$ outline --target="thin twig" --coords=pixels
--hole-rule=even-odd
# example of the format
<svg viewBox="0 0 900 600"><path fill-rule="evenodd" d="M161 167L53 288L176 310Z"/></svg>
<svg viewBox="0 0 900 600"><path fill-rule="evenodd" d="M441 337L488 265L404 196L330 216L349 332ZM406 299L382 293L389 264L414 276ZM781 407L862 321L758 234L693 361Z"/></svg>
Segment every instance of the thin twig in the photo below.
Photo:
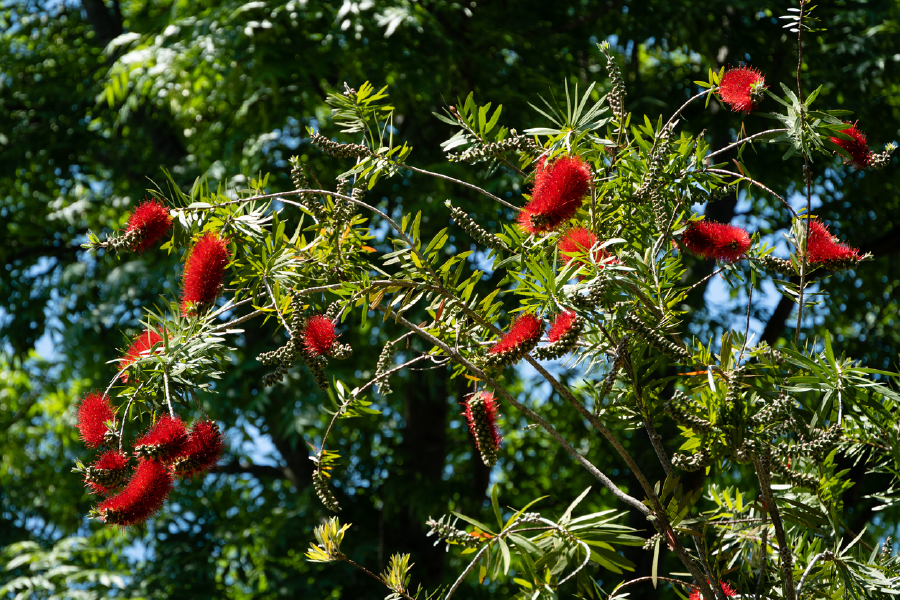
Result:
<svg viewBox="0 0 900 600"><path fill-rule="evenodd" d="M369 576L377 581L381 584L391 589L382 579L364 567L355 562L345 555L340 554L339 559L351 565L367 574ZM394 593L399 593L403 598L409 600L417 600L403 591Z"/></svg>
<svg viewBox="0 0 900 600"><path fill-rule="evenodd" d="M774 133L783 133L789 131L786 129L771 129L741 139L725 147L706 155L704 158L709 159L711 158L743 144L751 141L762 136Z"/></svg>
<svg viewBox="0 0 900 600"><path fill-rule="evenodd" d="M164 367L163 371L164 381L164 385L165 395L170 415L174 420L175 416L170 396L168 375L167 372L167 368Z"/></svg>
<svg viewBox="0 0 900 600"><path fill-rule="evenodd" d="M491 199L503 205L516 211L521 211L522 209L508 202L473 184L438 173L432 172L405 164L402 167L418 173L432 176L441 179L447 180L474 190Z"/></svg>
<svg viewBox="0 0 900 600"><path fill-rule="evenodd" d="M655 578L651 576L645 576L621 583L614 589L612 595L623 588L638 583L651 581ZM663 581L672 583L676 583L693 589L698 589L697 585L690 582L662 576L657 576L655 579L659 581Z"/></svg>
<svg viewBox="0 0 900 600"><path fill-rule="evenodd" d="M732 176L745 181L773 195L788 209L795 218L797 217L797 213L790 205L785 198L775 192L760 182L746 176L723 169L711 168L705 168L704 171L714 173Z"/></svg>
<svg viewBox="0 0 900 600"><path fill-rule="evenodd" d="M802 589L808 576L818 561L822 559L833 560L835 555L830 551L827 550L815 555L804 572L798 584L796 594L799 599Z"/></svg>

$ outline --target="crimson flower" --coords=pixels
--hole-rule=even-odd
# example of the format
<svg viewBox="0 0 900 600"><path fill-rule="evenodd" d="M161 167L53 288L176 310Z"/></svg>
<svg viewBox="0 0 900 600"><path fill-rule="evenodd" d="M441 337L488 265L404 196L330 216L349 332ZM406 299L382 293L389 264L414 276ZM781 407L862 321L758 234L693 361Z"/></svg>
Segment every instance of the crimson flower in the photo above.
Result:
<svg viewBox="0 0 900 600"><path fill-rule="evenodd" d="M861 169L870 166L872 159L872 152L867 143L865 133L859 130L855 123L846 129L841 130L841 133L845 134L853 138L849 140L835 137L830 137L830 141L841 147L851 156L850 160L845 159L845 163L849 164L856 168Z"/></svg>
<svg viewBox="0 0 900 600"><path fill-rule="evenodd" d="M538 163L531 201L519 212L518 221L525 231L531 234L555 230L575 215L590 189L592 177L590 167L577 156L562 156L549 164L543 159Z"/></svg>
<svg viewBox="0 0 900 600"><path fill-rule="evenodd" d="M304 346L311 356L329 355L332 353L338 336L337 336L333 322L324 315L317 315L310 318L302 334Z"/></svg>
<svg viewBox="0 0 900 600"><path fill-rule="evenodd" d="M502 439L496 424L498 415L497 402L493 395L487 392L479 392L470 396L465 405L465 410L464 414L467 420L469 428L484 462L488 466L492 466L496 463L497 453Z"/></svg>
<svg viewBox="0 0 900 600"><path fill-rule="evenodd" d="M720 581L720 586L722 590L726 597L733 597L737 595L737 593L733 587L725 580ZM693 589L689 596L689 600L702 600L702 598L699 589Z"/></svg>
<svg viewBox="0 0 900 600"><path fill-rule="evenodd" d="M161 336L155 332L146 330L139 335L127 350L120 363L120 369L124 369L140 359L142 353L150 350L156 344L163 341ZM127 383L129 379L127 373L123 373L121 378L124 383Z"/></svg>
<svg viewBox="0 0 900 600"><path fill-rule="evenodd" d="M140 253L151 247L165 235L171 227L172 219L167 208L156 200L151 200L143 203L137 207L128 220L126 232L135 234L136 239L132 246L134 250Z"/></svg>
<svg viewBox="0 0 900 600"><path fill-rule="evenodd" d="M169 468L156 460L141 460L126 487L117 495L106 500L97 507L94 512L102 522L109 524L129 526L142 523L160 509L173 488L173 476Z"/></svg>
<svg viewBox="0 0 900 600"><path fill-rule="evenodd" d="M827 227L816 219L810 219L809 224L809 230L807 246L807 259L810 264L823 264L836 266L847 261L855 261L861 258L858 250L840 242L829 231Z"/></svg>
<svg viewBox="0 0 900 600"><path fill-rule="evenodd" d="M111 442L112 435L106 423L111 422L115 423L116 417L116 411L111 404L110 398L106 395L96 392L91 392L86 396L77 409L79 435L87 447L95 448Z"/></svg>
<svg viewBox="0 0 900 600"><path fill-rule="evenodd" d="M529 352L537 343L542 333L543 327L542 321L532 313L524 313L514 321L507 333L503 335L493 347L489 350L489 354L497 357L509 358L513 363ZM509 364L505 360L502 364Z"/></svg>
<svg viewBox="0 0 900 600"><path fill-rule="evenodd" d="M211 304L217 298L222 284L225 268L230 258L230 254L225 240L221 239L216 233L211 232L201 237L189 252L186 260L183 279L182 312L184 316L194 315L205 305Z"/></svg>
<svg viewBox="0 0 900 600"><path fill-rule="evenodd" d="M734 111L749 114L758 104L762 99L762 90L766 88L764 76L759 71L749 67L743 67L728 69L723 75L718 88L719 98Z"/></svg>
<svg viewBox="0 0 900 600"><path fill-rule="evenodd" d="M585 265L591 264L584 256L576 256L579 254L586 254L590 252L592 258L595 263L599 263L603 260L609 258L610 254L603 249L594 249L592 253L591 250L599 241L597 237L590 231L582 227L575 227L568 230L561 238L557 245L563 256L565 262L568 264L575 260L580 264ZM583 279L584 275L580 275L578 279ZM603 269L603 264L598 266Z"/></svg>
<svg viewBox="0 0 900 600"><path fill-rule="evenodd" d="M172 464L176 474L181 477L188 477L205 472L216 465L224 450L224 439L215 422L211 421L198 421L191 428L187 442L182 451Z"/></svg>
<svg viewBox="0 0 900 600"><path fill-rule="evenodd" d="M109 450L85 470L85 482L94 493L103 494L113 491L124 481L127 475L128 457L123 453L117 450Z"/></svg>
<svg viewBox="0 0 900 600"><path fill-rule="evenodd" d="M576 324L578 317L573 311L567 311L559 314L552 323L548 335L548 342L555 343L568 335Z"/></svg>
<svg viewBox="0 0 900 600"><path fill-rule="evenodd" d="M188 442L188 434L184 424L180 418L164 415L148 430L146 434L137 440L134 445L135 454L143 458L166 460L176 457L183 451Z"/></svg>
<svg viewBox="0 0 900 600"><path fill-rule="evenodd" d="M732 263L744 257L751 244L748 232L738 227L705 220L690 223L682 238L682 242L690 252L703 258L721 260L725 262Z"/></svg>

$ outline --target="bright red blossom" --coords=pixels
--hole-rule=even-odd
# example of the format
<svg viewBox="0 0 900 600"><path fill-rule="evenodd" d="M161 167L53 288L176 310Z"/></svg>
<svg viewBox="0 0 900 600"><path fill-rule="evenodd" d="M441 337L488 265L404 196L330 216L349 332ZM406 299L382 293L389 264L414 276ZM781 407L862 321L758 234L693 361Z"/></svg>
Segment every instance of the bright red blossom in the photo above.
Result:
<svg viewBox="0 0 900 600"><path fill-rule="evenodd" d="M173 487L173 476L169 468L156 460L141 460L126 487L121 493L108 499L99 505L95 511L101 521L111 524L130 526L144 522L161 508Z"/></svg>
<svg viewBox="0 0 900 600"><path fill-rule="evenodd" d="M572 311L567 311L559 314L552 323L548 335L548 340L551 344L557 342L571 330L577 319L577 315Z"/></svg>
<svg viewBox="0 0 900 600"><path fill-rule="evenodd" d="M108 428L106 424L108 421L115 422L116 416L116 411L112 406L108 396L97 392L91 392L86 396L77 409L78 427L81 438L88 447L94 448L104 445L107 441Z"/></svg>
<svg viewBox="0 0 900 600"><path fill-rule="evenodd" d="M142 457L163 460L172 459L182 453L188 442L188 434L184 424L180 418L164 415L149 429L147 433L135 442L134 447L135 453Z"/></svg>
<svg viewBox="0 0 900 600"><path fill-rule="evenodd" d="M128 457L123 453L117 450L109 450L102 455L98 460L91 464L89 470L91 474L85 478L85 482L94 493L103 494L110 492L118 486L125 479L125 471L128 465Z"/></svg>
<svg viewBox="0 0 900 600"><path fill-rule="evenodd" d="M226 242L215 233L206 233L194 246L188 254L185 264L183 280L182 312L185 317L196 314L199 305L206 305L215 301L219 294L223 279L225 268L230 258L230 254Z"/></svg>
<svg viewBox="0 0 900 600"><path fill-rule="evenodd" d="M313 356L324 355L330 355L334 348L338 336L337 336L333 322L324 315L316 315L309 320L303 332L303 343L308 352Z"/></svg>
<svg viewBox="0 0 900 600"><path fill-rule="evenodd" d="M146 330L139 335L127 350L120 363L120 369L123 369L140 359L142 353L150 350L154 345L163 341L162 337L157 333ZM129 379L127 373L123 373L121 377L122 381L127 383Z"/></svg>
<svg viewBox="0 0 900 600"><path fill-rule="evenodd" d="M704 220L692 222L683 234L682 241L689 251L698 256L709 259L710 258L730 263L737 261L745 255L751 244L748 232L738 227Z"/></svg>
<svg viewBox="0 0 900 600"><path fill-rule="evenodd" d="M757 105L762 98L762 90L766 88L764 76L757 70L745 66L727 70L720 81L718 92L720 99L734 111L749 114Z"/></svg>
<svg viewBox="0 0 900 600"><path fill-rule="evenodd" d="M575 227L570 229L562 236L557 245L558 248L563 257L564 261L568 264L575 260L580 264L585 265L590 264L586 257L577 255L585 255L590 252L592 258L595 263L599 263L605 259L609 258L610 254L603 249L597 248L591 252L591 250L599 241L597 237L590 231L581 227ZM582 279L585 277L581 274L578 279ZM604 265L598 265L602 269ZM618 262L614 260L612 262Z"/></svg>
<svg viewBox="0 0 900 600"><path fill-rule="evenodd" d="M581 206L584 198L590 190L592 176L590 168L578 156L562 156L549 164L543 159L538 163L531 200L519 214L518 221L527 233L535 233L551 231L556 229L573 217Z"/></svg>
<svg viewBox="0 0 900 600"><path fill-rule="evenodd" d="M540 338L543 328L543 324L540 319L531 313L524 313L514 321L508 332L500 338L496 344L489 351L490 354L500 354L510 352L534 342Z"/></svg>
<svg viewBox="0 0 900 600"><path fill-rule="evenodd" d="M128 220L126 232L136 232L138 238L133 247L135 251L142 252L154 245L169 231L172 223L172 218L165 206L155 200L142 203L137 207Z"/></svg>
<svg viewBox="0 0 900 600"><path fill-rule="evenodd" d="M807 246L807 259L810 264L824 263L837 261L856 260L860 259L858 250L840 242L830 233L827 227L816 219L810 219L809 224L809 230Z"/></svg>
<svg viewBox="0 0 900 600"><path fill-rule="evenodd" d="M722 590L726 597L733 597L737 595L737 593L733 587L725 580L720 581L720 586ZM689 600L703 600L701 595L699 589L693 589L689 596Z"/></svg>
<svg viewBox="0 0 900 600"><path fill-rule="evenodd" d="M865 134L856 127L855 123L848 128L840 131L853 139L849 140L830 136L830 141L841 147L851 156L850 160L845 159L845 163L851 164L853 166L860 169L868 167L871 163L872 157L872 152L867 143Z"/></svg>
<svg viewBox="0 0 900 600"><path fill-rule="evenodd" d="M472 395L465 404L465 416L470 430L480 451L485 452L484 443L490 444L490 448L495 452L502 440L497 426L498 404L493 394L486 392L479 392Z"/></svg>
<svg viewBox="0 0 900 600"><path fill-rule="evenodd" d="M192 427L187 441L181 453L175 460L173 464L176 474L183 477L189 477L207 471L216 465L224 450L224 439L215 422L209 421L198 421Z"/></svg>

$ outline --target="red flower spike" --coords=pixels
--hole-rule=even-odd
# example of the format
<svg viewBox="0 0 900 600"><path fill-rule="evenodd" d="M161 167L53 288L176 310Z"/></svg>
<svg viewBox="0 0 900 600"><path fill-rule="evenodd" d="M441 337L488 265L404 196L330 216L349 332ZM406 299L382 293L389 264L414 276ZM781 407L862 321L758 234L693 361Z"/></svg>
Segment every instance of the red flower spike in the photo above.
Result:
<svg viewBox="0 0 900 600"><path fill-rule="evenodd" d="M532 234L542 232L553 231L573 217L581 206L584 198L590 191L592 176L589 166L576 156L562 156L548 165L543 159L538 163L531 200L519 214L518 221L525 231Z"/></svg>
<svg viewBox="0 0 900 600"><path fill-rule="evenodd" d="M809 230L807 246L807 259L810 264L823 264L828 267L839 268L846 268L846 263L861 260L858 250L840 242L830 233L827 227L816 219L811 219L809 223Z"/></svg>
<svg viewBox="0 0 900 600"><path fill-rule="evenodd" d="M316 315L309 319L305 328L302 333L304 346L310 355L314 356L327 355L331 355L334 349L337 340L337 336L333 322L324 315Z"/></svg>
<svg viewBox="0 0 900 600"><path fill-rule="evenodd" d="M732 597L737 596L737 593L733 587L725 580L720 581L720 586L722 590L726 597ZM689 600L703 600L701 595L699 589L693 589L689 596ZM711 583L708 580L707 583Z"/></svg>
<svg viewBox="0 0 900 600"><path fill-rule="evenodd" d="M498 450L502 440L496 424L498 415L497 402L492 394L485 392L480 392L470 396L465 404L466 408L464 414L467 420L470 431L475 440L476 445L486 466L492 466L496 463Z"/></svg>
<svg viewBox="0 0 900 600"><path fill-rule="evenodd" d="M215 422L211 421L198 421L192 427L186 444L183 450L173 463L175 474L180 477L190 477L207 471L216 465L224 450L224 439Z"/></svg>
<svg viewBox="0 0 900 600"><path fill-rule="evenodd" d="M718 89L719 98L734 111L748 114L755 108L762 99L762 90L766 88L764 76L757 70L745 66L727 70L721 79Z"/></svg>
<svg viewBox="0 0 900 600"><path fill-rule="evenodd" d="M85 483L91 489L93 493L104 494L111 492L125 481L127 475L128 457L123 453L117 450L110 450L105 453L95 462L85 469Z"/></svg>
<svg viewBox="0 0 900 600"><path fill-rule="evenodd" d="M156 460L141 460L126 487L121 493L106 500L93 511L100 520L108 524L128 526L143 523L160 509L173 488L173 476L169 468Z"/></svg>
<svg viewBox="0 0 900 600"><path fill-rule="evenodd" d="M157 243L161 238L165 236L171 227L172 219L167 208L156 200L143 202L137 207L128 220L126 232L135 234L135 239L132 248L140 254Z"/></svg>
<svg viewBox="0 0 900 600"><path fill-rule="evenodd" d="M120 363L120 369L124 369L140 359L142 353L150 350L154 345L163 341L162 337L157 333L146 330L139 335L127 350ZM128 382L129 378L127 373L123 373L120 378L124 383Z"/></svg>
<svg viewBox="0 0 900 600"><path fill-rule="evenodd" d="M135 442L134 447L135 454L142 458L170 461L182 453L188 442L188 434L184 424L178 417L172 417L164 414L147 433Z"/></svg>
<svg viewBox="0 0 900 600"><path fill-rule="evenodd" d="M489 351L488 364L507 365L516 362L533 349L539 340L543 330L543 322L532 313L524 313L514 321L510 328Z"/></svg>
<svg viewBox="0 0 900 600"><path fill-rule="evenodd" d="M835 137L830 137L830 141L841 147L851 156L850 160L844 160L845 164L849 164L856 168L861 169L869 167L872 161L873 154L867 143L865 133L859 130L855 123L848 128L840 131L854 139L848 140Z"/></svg>
<svg viewBox="0 0 900 600"><path fill-rule="evenodd" d="M583 256L578 256L579 254L586 255L599 241L597 237L590 231L581 227L575 227L570 229L562 236L557 245L558 248L563 257L564 261L568 264L575 260L580 264L587 265L591 263ZM595 263L599 263L605 259L610 258L611 255L603 249L596 248L591 253L591 257ZM579 280L584 279L584 275L578 275ZM618 261L612 259L611 263L617 263ZM598 265L602 269L604 265Z"/></svg>
<svg viewBox="0 0 900 600"><path fill-rule="evenodd" d="M565 337L572 331L573 327L576 323L578 316L572 311L567 311L559 314L552 323L548 336L548 342L554 343Z"/></svg>
<svg viewBox="0 0 900 600"><path fill-rule="evenodd" d="M690 252L703 258L721 260L725 262L732 263L744 257L751 244L748 232L738 227L706 220L692 222L682 236L682 242Z"/></svg>
<svg viewBox="0 0 900 600"><path fill-rule="evenodd" d="M78 427L81 438L87 447L96 448L112 442L114 435L107 426L107 422L116 422L116 411L113 407L108 396L97 392L91 392L86 396L77 409Z"/></svg>
<svg viewBox="0 0 900 600"><path fill-rule="evenodd" d="M194 315L217 299L222 284L225 268L230 258L230 254L225 240L221 239L216 233L206 233L193 247L188 254L185 264L183 280L182 311L184 316Z"/></svg>

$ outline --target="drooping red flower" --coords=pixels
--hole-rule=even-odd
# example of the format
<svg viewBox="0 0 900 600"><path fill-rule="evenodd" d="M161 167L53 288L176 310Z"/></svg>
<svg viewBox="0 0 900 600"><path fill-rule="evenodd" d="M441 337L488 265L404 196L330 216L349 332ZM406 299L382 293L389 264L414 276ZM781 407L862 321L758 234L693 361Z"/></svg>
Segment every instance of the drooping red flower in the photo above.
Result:
<svg viewBox="0 0 900 600"><path fill-rule="evenodd" d="M538 317L531 313L523 313L513 323L507 333L503 335L489 351L489 355L493 355L502 360L500 364L511 364L532 350L539 340L543 330L543 323Z"/></svg>
<svg viewBox="0 0 900 600"><path fill-rule="evenodd" d="M168 461L181 454L188 442L188 434L185 426L180 418L164 415L148 430L146 434L137 440L134 445L135 454L140 457L148 459L155 459L163 461Z"/></svg>
<svg viewBox="0 0 900 600"><path fill-rule="evenodd" d="M860 259L859 250L842 243L830 233L827 227L816 219L809 220L809 230L807 246L807 259L810 264L822 264L837 267L848 261L856 261Z"/></svg>
<svg viewBox="0 0 900 600"><path fill-rule="evenodd" d="M610 257L610 254L603 249L597 248L591 252L591 250L599 241L597 237L590 231L582 227L575 227L570 229L562 236L557 245L567 265L575 259L579 264L586 265L590 264L589 260L584 256L590 252L594 262L598 263ZM583 279L585 275L579 275L578 278ZM598 265L602 269L604 265ZM618 262L613 259L613 263Z"/></svg>
<svg viewBox="0 0 900 600"><path fill-rule="evenodd" d="M127 477L128 457L123 453L117 450L108 450L100 458L85 469L85 483L94 493L103 494L111 492L124 482Z"/></svg>
<svg viewBox="0 0 900 600"><path fill-rule="evenodd" d="M86 396L77 409L78 427L81 438L88 447L95 448L111 442L114 436L107 426L107 422L116 423L116 411L113 407L108 396L97 392L91 392Z"/></svg>
<svg viewBox="0 0 900 600"><path fill-rule="evenodd" d="M143 523L160 509L173 488L173 475L168 467L156 460L140 460L134 474L122 492L104 501L94 511L98 518L107 524L128 526Z"/></svg>
<svg viewBox="0 0 900 600"><path fill-rule="evenodd" d="M183 280L182 312L185 317L196 314L204 307L215 301L219 294L223 279L225 268L230 258L230 254L226 241L220 238L217 233L210 232L199 239L188 254L185 265Z"/></svg>
<svg viewBox="0 0 900 600"><path fill-rule="evenodd" d="M698 256L709 259L710 258L730 263L734 262L744 257L751 244L750 237L747 231L735 226L705 220L692 222L683 234L682 241L689 251Z"/></svg>
<svg viewBox="0 0 900 600"><path fill-rule="evenodd" d="M488 466L492 466L496 463L498 450L502 440L497 425L498 409L497 402L492 394L485 392L479 392L470 396L464 404L465 410L464 414L467 420L469 428L484 462Z"/></svg>
<svg viewBox="0 0 900 600"><path fill-rule="evenodd" d="M531 200L518 215L518 221L525 231L531 234L555 230L573 217L581 206L585 197L590 191L592 176L589 166L577 156L563 156L547 164L543 158L537 166Z"/></svg>
<svg viewBox="0 0 900 600"><path fill-rule="evenodd" d="M163 341L162 337L158 333L146 330L139 335L127 350L120 363L120 369L126 368L141 358L141 354L150 350L154 345ZM127 373L123 373L121 379L124 383L128 382L129 378Z"/></svg>
<svg viewBox="0 0 900 600"><path fill-rule="evenodd" d="M841 133L851 136L851 140L843 139L835 137L830 137L830 141L844 149L851 157L848 161L846 158L844 162L849 164L856 168L861 169L870 166L873 156L873 154L867 143L865 133L859 130L855 123L846 129L841 130Z"/></svg>
<svg viewBox="0 0 900 600"><path fill-rule="evenodd" d="M569 334L573 329L577 322L578 318L576 314L572 311L567 311L559 313L552 323L548 335L548 342L554 343L560 340Z"/></svg>
<svg viewBox="0 0 900 600"><path fill-rule="evenodd" d="M311 355L315 356L326 355L330 355L334 349L337 339L334 323L324 315L316 315L309 319L302 335L304 346Z"/></svg>
<svg viewBox="0 0 900 600"><path fill-rule="evenodd" d="M720 582L720 586L722 590L726 597L733 597L737 595L737 593L733 587L727 581L721 580ZM699 589L693 589L689 596L689 600L703 600L701 595ZM710 583L709 581L706 583Z"/></svg>
<svg viewBox="0 0 900 600"><path fill-rule="evenodd" d="M191 428L186 445L180 454L173 462L173 467L175 474L181 477L190 477L207 471L216 465L224 450L224 439L216 423L212 421L198 421Z"/></svg>
<svg viewBox="0 0 900 600"><path fill-rule="evenodd" d="M756 107L763 97L763 91L766 87L764 77L758 70L745 66L729 69L723 74L718 89L718 94L721 100L729 106L733 111L748 114Z"/></svg>
<svg viewBox="0 0 900 600"><path fill-rule="evenodd" d="M167 208L156 200L151 200L140 204L131 215L127 223L126 233L133 233L136 237L131 247L137 252L141 253L155 244L171 229L172 219Z"/></svg>

